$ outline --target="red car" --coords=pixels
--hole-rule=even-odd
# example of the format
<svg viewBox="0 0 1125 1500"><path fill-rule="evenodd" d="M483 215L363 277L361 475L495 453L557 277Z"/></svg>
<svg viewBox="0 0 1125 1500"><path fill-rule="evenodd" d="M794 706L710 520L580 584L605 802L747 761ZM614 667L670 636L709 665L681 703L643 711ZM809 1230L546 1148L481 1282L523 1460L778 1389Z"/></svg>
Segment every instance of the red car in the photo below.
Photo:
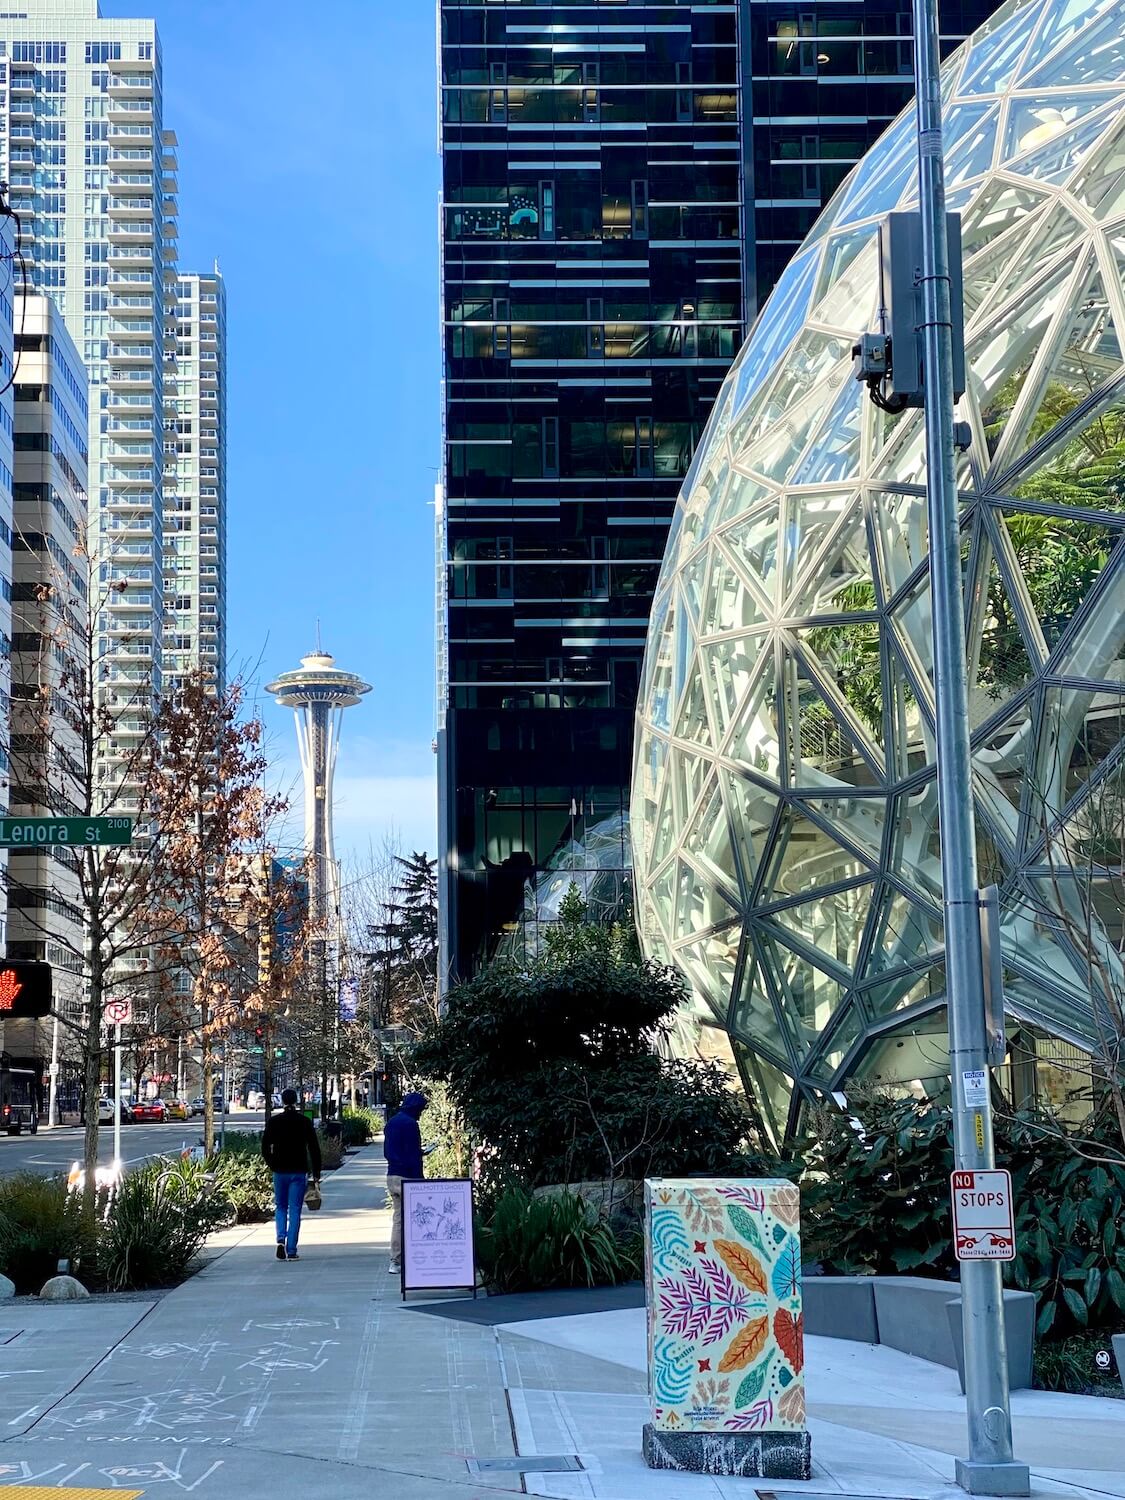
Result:
<svg viewBox="0 0 1125 1500"><path fill-rule="evenodd" d="M134 1123L164 1123L166 1116L166 1110L164 1101L160 1099L149 1099L151 1100L135 1101L132 1107L132 1119Z"/></svg>

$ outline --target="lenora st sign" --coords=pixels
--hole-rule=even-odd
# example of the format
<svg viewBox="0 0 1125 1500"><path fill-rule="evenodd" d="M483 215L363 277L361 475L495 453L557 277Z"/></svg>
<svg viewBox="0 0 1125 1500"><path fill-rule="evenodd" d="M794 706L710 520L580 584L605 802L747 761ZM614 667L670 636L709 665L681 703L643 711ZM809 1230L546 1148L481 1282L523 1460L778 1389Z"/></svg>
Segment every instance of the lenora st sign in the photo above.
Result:
<svg viewBox="0 0 1125 1500"><path fill-rule="evenodd" d="M131 843L134 823L131 817L62 818L46 816L31 818L0 818L0 847L14 848L21 847L127 845Z"/></svg>

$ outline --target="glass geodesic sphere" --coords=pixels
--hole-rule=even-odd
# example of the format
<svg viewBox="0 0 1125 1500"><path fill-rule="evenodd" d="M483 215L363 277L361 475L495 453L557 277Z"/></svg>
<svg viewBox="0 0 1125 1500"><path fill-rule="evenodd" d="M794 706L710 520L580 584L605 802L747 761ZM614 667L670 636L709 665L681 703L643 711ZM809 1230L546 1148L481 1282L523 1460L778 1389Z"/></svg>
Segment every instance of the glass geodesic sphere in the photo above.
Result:
<svg viewBox="0 0 1125 1500"><path fill-rule="evenodd" d="M727 1031L748 1083L780 1133L795 1094L838 1087L846 1077L940 1088L947 1072L922 413L882 414L851 376L851 344L877 325L876 230L887 211L917 202L914 114L895 121L841 188L780 280L723 386L678 503L651 620L638 720L632 826L639 920L646 950L679 965L691 983L700 1018ZM979 880L1001 886L1005 983L1010 1014L1036 1030L1095 1052L1122 984L1120 912L1108 882L1120 877L1125 649L1125 289L1125 50L1117 4L1037 0L1004 6L943 68L949 208L963 214L968 390L956 414L971 425L972 446L959 463Z"/></svg>

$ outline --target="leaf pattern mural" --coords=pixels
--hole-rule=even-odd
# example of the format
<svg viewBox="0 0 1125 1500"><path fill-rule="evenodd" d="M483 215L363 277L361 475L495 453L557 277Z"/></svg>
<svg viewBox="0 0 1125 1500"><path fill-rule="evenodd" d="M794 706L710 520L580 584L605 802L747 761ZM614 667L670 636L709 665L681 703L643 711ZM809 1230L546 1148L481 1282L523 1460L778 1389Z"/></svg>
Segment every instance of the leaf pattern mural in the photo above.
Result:
<svg viewBox="0 0 1125 1500"><path fill-rule="evenodd" d="M677 1432L804 1432L803 1331L798 1191L786 1181L708 1181L659 1179L646 1184L648 1238L646 1288L650 1325L650 1385L656 1429Z"/></svg>

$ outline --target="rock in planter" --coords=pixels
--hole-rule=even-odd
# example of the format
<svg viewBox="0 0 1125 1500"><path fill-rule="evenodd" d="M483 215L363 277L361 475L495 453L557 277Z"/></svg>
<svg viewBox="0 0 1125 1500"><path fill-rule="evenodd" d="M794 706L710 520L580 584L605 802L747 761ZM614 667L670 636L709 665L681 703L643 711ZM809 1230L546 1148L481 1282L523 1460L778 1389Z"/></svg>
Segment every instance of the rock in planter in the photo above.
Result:
<svg viewBox="0 0 1125 1500"><path fill-rule="evenodd" d="M625 1179L613 1180L605 1179L546 1186L534 1189L533 1196L537 1197L555 1194L570 1194L580 1197L592 1208L609 1219L614 1228L620 1232L638 1229L642 1221L644 1197L644 1181Z"/></svg>
<svg viewBox="0 0 1125 1500"><path fill-rule="evenodd" d="M59 1275L48 1280L39 1293L40 1300L59 1301L79 1300L89 1298L90 1293L80 1282L71 1276Z"/></svg>
<svg viewBox="0 0 1125 1500"><path fill-rule="evenodd" d="M0 1301L4 1301L11 1300L16 1294L16 1288L14 1283L7 1276L0 1275Z"/></svg>

